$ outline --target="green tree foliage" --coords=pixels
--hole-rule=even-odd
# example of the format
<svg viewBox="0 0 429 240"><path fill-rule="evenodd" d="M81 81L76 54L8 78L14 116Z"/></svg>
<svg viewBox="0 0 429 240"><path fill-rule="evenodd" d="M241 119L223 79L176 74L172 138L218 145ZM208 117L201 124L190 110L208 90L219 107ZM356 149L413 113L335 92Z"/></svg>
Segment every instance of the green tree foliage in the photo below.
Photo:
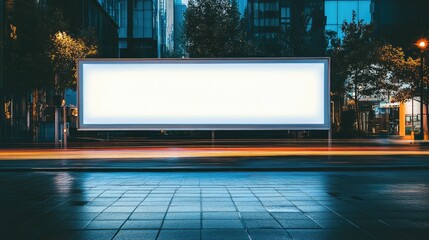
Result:
<svg viewBox="0 0 429 240"><path fill-rule="evenodd" d="M75 87L75 82L76 60L97 54L97 45L94 39L92 39L90 30L86 31L81 31L75 38L66 33L69 31L69 26L61 11L48 5L26 0L15 0L13 6L11 17L11 26L14 30L8 43L9 60L7 66L8 79L11 79L12 86L10 86L12 93L25 94L36 89L43 89L47 91L56 90L61 92L66 89ZM61 74L61 81L56 81L59 73Z"/></svg>
<svg viewBox="0 0 429 240"><path fill-rule="evenodd" d="M345 88L346 92L351 94L351 96L355 101L357 111L358 109L359 100L365 96L374 96L381 89L377 88L378 82L383 76L379 70L381 69L378 64L378 45L373 36L372 25L366 24L361 20L356 20L356 15L354 12L351 23L344 22L342 26L342 30L344 33L344 40L339 52L343 66L342 72L348 77L345 83Z"/></svg>
<svg viewBox="0 0 429 240"><path fill-rule="evenodd" d="M344 22L342 26L342 31L344 34L344 38L342 42L337 41L331 54L332 58L333 84L334 88L338 93L343 90L346 95L354 102L356 112L358 133L361 129L360 122L360 114L359 101L364 97L373 97L390 91L392 81L386 81L387 76L390 74L384 66L389 64L380 64L381 55L380 48L381 45L374 39L372 25L363 23L363 20L357 20L355 11L351 22ZM395 49L385 49L388 50L397 50ZM344 88L340 87L342 83Z"/></svg>
<svg viewBox="0 0 429 240"><path fill-rule="evenodd" d="M186 49L190 57L240 57L248 55L248 44L246 38L245 31L243 30L236 0L231 1L227 0L190 0L184 16L184 39Z"/></svg>
<svg viewBox="0 0 429 240"><path fill-rule="evenodd" d="M7 41L8 62L6 66L7 69L8 79L13 79L13 81L9 81L11 93L18 93L23 94L33 89L50 85L49 79L52 79L52 73L49 60L45 53L50 41L50 36L60 30L67 29L68 25L64 19L62 13L56 9L47 7L40 5L35 1L21 0L15 0L13 6L10 23L15 29L14 37Z"/></svg>
<svg viewBox="0 0 429 240"><path fill-rule="evenodd" d="M342 43L338 38L336 32L332 31L326 31L326 38L330 45L327 49L327 56L331 57L331 94L337 96L342 96L345 91L345 86L344 82L347 78L347 74L344 69L343 58L344 52L342 47Z"/></svg>
<svg viewBox="0 0 429 240"><path fill-rule="evenodd" d="M62 73L66 73L64 79L58 80L58 89L61 93L66 89L76 89L76 79L77 75L76 63L77 59L95 55L98 53L98 49L97 45L92 45L85 42L83 38L74 38L65 32L56 32L51 38L51 46L49 49L49 54L53 70L57 74Z"/></svg>
<svg viewBox="0 0 429 240"><path fill-rule="evenodd" d="M389 44L386 44L378 48L379 64L384 71L385 78L377 85L381 90L381 94L388 97L393 97L395 101L403 102L411 99L414 94L418 89L419 85L419 79L420 59L414 59L410 57L406 57L401 47L395 47Z"/></svg>
<svg viewBox="0 0 429 240"><path fill-rule="evenodd" d="M347 77L346 72L343 70L344 66L341 58L343 53L341 46L341 42L337 36L337 32L333 31L328 31L325 33L327 42L330 43L327 48L326 56L331 57L331 72L330 77L331 81L330 83L331 99L334 103L334 107L332 110L334 114L334 123L333 128L335 132L340 129L344 132L345 131L352 132L347 130L349 128L343 126L342 112L343 108L344 100L345 86L344 82Z"/></svg>
<svg viewBox="0 0 429 240"><path fill-rule="evenodd" d="M351 22L343 22L342 29L344 36L343 41L336 39L332 33L328 33L328 38L331 42L331 48L328 49L328 54L332 60L331 68L332 72L331 77L333 95L340 96L345 93L354 103L356 112L358 132L360 131L359 106L359 101L364 97L374 97L381 98L388 101L392 98L396 101L405 101L410 99L419 88L419 73L420 59L416 60L410 57L406 57L402 48L396 47L386 43L382 43L376 40L373 35L372 26L356 19L356 14L353 12L353 17Z"/></svg>

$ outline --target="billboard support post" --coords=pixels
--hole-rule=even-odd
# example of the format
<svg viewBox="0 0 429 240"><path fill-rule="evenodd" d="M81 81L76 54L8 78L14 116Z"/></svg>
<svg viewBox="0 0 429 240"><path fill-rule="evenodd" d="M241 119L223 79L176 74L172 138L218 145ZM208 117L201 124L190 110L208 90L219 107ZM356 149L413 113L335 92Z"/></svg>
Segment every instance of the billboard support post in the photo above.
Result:
<svg viewBox="0 0 429 240"><path fill-rule="evenodd" d="M214 144L215 136L215 131L213 130L212 129L211 134L212 144Z"/></svg>

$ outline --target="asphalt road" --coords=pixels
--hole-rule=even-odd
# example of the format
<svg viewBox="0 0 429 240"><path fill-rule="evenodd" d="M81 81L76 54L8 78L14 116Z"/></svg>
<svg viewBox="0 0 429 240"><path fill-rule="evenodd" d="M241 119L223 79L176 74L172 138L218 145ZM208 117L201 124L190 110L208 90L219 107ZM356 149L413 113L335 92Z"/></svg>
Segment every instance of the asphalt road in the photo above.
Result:
<svg viewBox="0 0 429 240"><path fill-rule="evenodd" d="M329 144L324 141L245 140L225 140L213 142L202 140L184 140L160 141L156 140L95 143L71 143L67 149L59 148L54 148L50 145L38 144L22 145L3 144L0 148L0 171L31 170L44 170L105 171L256 171L339 170L368 170L391 169L429 169L429 146L424 142L401 141L385 139L377 140L337 140Z"/></svg>

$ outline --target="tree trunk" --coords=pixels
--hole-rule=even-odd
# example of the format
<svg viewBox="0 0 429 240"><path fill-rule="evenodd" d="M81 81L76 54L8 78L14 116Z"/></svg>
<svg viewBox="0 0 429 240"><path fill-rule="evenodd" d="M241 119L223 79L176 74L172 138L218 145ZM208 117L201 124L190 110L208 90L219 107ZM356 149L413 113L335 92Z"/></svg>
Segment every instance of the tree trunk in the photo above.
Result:
<svg viewBox="0 0 429 240"><path fill-rule="evenodd" d="M57 147L59 146L59 110L57 105L55 105L54 116L54 146Z"/></svg>
<svg viewBox="0 0 429 240"><path fill-rule="evenodd" d="M36 87L33 91L32 97L33 97L32 101L31 110L31 129L33 142L37 142L38 140L38 124L38 110L37 105L39 101L39 91Z"/></svg>
<svg viewBox="0 0 429 240"><path fill-rule="evenodd" d="M344 96L340 96L342 95L338 96L338 104L339 102L338 107L338 123L341 123L342 119L342 113L344 101Z"/></svg>
<svg viewBox="0 0 429 240"><path fill-rule="evenodd" d="M391 110L389 105L390 101L390 94L388 93L387 101L388 105L388 108L386 110L386 126L387 134L390 135L390 118Z"/></svg>
<svg viewBox="0 0 429 240"><path fill-rule="evenodd" d="M335 128L334 130L337 131L335 132L339 131L339 127L341 122L341 118L343 102L342 101L343 99L341 95L339 93L336 97L335 102L338 102L335 104L335 108L333 110L334 112Z"/></svg>
<svg viewBox="0 0 429 240"><path fill-rule="evenodd" d="M357 85L355 85L355 95L354 99L355 103L356 113L357 126L358 134L358 138L360 138L361 127L360 118L359 101L357 87Z"/></svg>

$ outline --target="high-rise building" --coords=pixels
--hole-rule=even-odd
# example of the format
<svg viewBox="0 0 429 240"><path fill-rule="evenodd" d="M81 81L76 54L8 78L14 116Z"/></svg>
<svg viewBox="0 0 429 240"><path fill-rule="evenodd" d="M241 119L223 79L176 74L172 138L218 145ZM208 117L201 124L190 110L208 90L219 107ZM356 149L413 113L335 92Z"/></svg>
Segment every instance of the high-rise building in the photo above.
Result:
<svg viewBox="0 0 429 240"><path fill-rule="evenodd" d="M163 53L166 52L173 52L174 50L174 19L175 21L174 14L174 1L172 0L159 0L160 7L161 23L160 27L161 35L161 40L158 44L162 45L161 46L161 50Z"/></svg>
<svg viewBox="0 0 429 240"><path fill-rule="evenodd" d="M103 7L111 17L112 17L119 27L118 33L119 37L119 56L123 58L148 57L155 58L157 55L157 37L156 27L157 21L156 6L157 0L98 0Z"/></svg>
<svg viewBox="0 0 429 240"><path fill-rule="evenodd" d="M406 52L416 50L416 46L414 44L420 37L429 37L429 24L428 17L429 1L425 0L372 0L373 12L373 22L376 34L380 37L387 39L392 44L403 47Z"/></svg>
<svg viewBox="0 0 429 240"><path fill-rule="evenodd" d="M245 15L245 11L248 3L248 0L236 0L237 2L239 11L241 16L244 16Z"/></svg>
<svg viewBox="0 0 429 240"><path fill-rule="evenodd" d="M339 39L343 37L341 26L345 21L350 22L352 21L353 11L356 15L356 20L363 20L363 22L368 24L371 23L371 0L325 0L324 6L325 10L326 20L326 30L336 32Z"/></svg>
<svg viewBox="0 0 429 240"><path fill-rule="evenodd" d="M185 50L184 51L183 40L182 42L183 36L184 16L185 11L186 13L187 5L181 0L175 0L174 5L174 48L175 52L181 55L183 55Z"/></svg>
<svg viewBox="0 0 429 240"><path fill-rule="evenodd" d="M290 24L290 7L282 6L282 9L280 10L280 0L250 0L248 4L249 28L250 36L257 39L260 38L276 38L280 33L281 27L285 26ZM282 19L286 16L285 13L289 15L287 23Z"/></svg>
<svg viewBox="0 0 429 240"><path fill-rule="evenodd" d="M323 4L324 0L248 0L247 11L248 32L251 39L258 40L262 40L289 39L289 43L293 49L293 55L298 56L304 56L321 54L324 50L323 49L325 18Z"/></svg>
<svg viewBox="0 0 429 240"><path fill-rule="evenodd" d="M103 7L119 26L119 45L120 57L147 57L151 58L160 57L166 52L170 52L174 51L175 43L174 39L175 35L175 0L98 0Z"/></svg>

